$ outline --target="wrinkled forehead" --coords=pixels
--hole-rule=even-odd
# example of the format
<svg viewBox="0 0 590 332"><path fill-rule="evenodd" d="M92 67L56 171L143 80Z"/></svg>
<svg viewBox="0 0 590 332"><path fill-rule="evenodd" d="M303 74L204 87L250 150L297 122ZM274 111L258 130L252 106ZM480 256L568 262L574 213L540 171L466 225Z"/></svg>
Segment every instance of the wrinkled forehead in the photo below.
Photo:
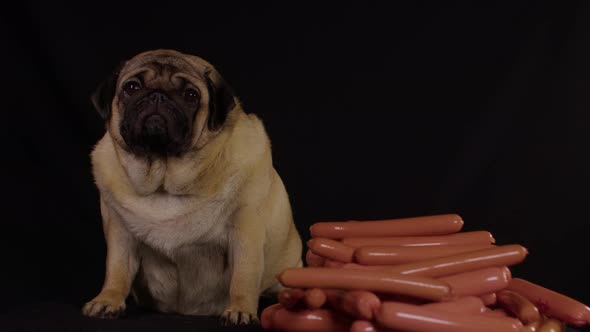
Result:
<svg viewBox="0 0 590 332"><path fill-rule="evenodd" d="M208 68L207 64L199 59L192 59L187 56L179 56L175 54L142 54L133 58L127 62L120 72L118 85L119 87L128 79L134 77L142 77L150 79L155 79L159 77L170 79L177 78L194 82L203 81Z"/></svg>

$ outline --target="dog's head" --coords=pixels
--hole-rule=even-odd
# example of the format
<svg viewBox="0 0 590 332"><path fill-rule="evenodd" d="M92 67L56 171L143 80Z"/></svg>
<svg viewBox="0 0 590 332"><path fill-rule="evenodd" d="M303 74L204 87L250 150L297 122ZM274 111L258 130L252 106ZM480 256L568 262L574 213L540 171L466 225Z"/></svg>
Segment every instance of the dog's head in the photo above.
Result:
<svg viewBox="0 0 590 332"><path fill-rule="evenodd" d="M212 65L199 57L188 55L172 50L155 50L142 53L125 62L115 74L100 85L92 98L95 107L106 122L108 130L116 143L129 152L138 156L180 156L190 150L205 144L210 136L221 128L228 114L235 106L237 101L231 89Z"/></svg>

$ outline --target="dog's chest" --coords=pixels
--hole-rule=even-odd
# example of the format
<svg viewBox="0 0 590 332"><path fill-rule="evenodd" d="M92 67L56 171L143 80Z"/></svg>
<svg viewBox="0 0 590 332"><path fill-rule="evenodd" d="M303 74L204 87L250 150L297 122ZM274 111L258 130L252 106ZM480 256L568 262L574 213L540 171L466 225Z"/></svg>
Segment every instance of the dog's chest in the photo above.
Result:
<svg viewBox="0 0 590 332"><path fill-rule="evenodd" d="M196 195L172 195L165 193L157 193L146 196L113 197L107 198L111 206L118 212L127 228L138 240L146 245L164 253L170 255L178 248L191 244L208 242L213 243L223 242L226 238L231 223L230 219L235 206L231 187L211 197L200 197Z"/></svg>

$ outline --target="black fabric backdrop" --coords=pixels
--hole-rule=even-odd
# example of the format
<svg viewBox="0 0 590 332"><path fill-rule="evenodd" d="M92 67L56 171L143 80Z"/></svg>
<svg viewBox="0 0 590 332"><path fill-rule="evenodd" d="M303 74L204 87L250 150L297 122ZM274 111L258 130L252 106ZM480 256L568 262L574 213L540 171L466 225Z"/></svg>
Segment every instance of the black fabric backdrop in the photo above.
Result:
<svg viewBox="0 0 590 332"><path fill-rule="evenodd" d="M3 9L3 76L2 139L3 201L0 246L2 257L0 316L11 322L52 316L51 311L65 312L63 322L79 321L77 308L98 293L103 279L105 251L97 194L90 171L89 151L104 133L104 126L88 100L91 93L119 62L149 48L172 48L202 56L216 66L236 91L248 111L261 115L273 144L274 163L289 192L296 222L304 241L309 238L308 228L314 221L377 219L457 212L465 219L465 230L490 230L500 244L521 243L531 251L526 261L512 269L514 274L589 303L588 270L588 234L590 111L590 5L583 1L509 1L496 3L424 1L379 6L360 2L327 6L295 4L253 5L242 2L204 5L195 1L188 3L102 2L59 4L54 2L30 3L24 1ZM215 326L196 319L192 325ZM86 328L102 323L88 320ZM109 323L105 329L117 329L116 323Z"/></svg>

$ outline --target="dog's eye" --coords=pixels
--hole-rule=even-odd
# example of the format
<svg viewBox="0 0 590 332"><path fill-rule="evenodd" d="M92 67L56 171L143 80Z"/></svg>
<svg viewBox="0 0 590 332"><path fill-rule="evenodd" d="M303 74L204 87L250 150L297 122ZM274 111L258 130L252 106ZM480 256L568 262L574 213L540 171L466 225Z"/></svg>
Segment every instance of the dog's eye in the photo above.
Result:
<svg viewBox="0 0 590 332"><path fill-rule="evenodd" d="M198 92L194 89L188 88L190 89L186 89L184 93L184 97L187 102L193 103L197 101L199 96Z"/></svg>
<svg viewBox="0 0 590 332"><path fill-rule="evenodd" d="M140 90L141 88L141 86L139 82L135 81L130 81L126 83L123 88L125 92L129 95L131 95Z"/></svg>

